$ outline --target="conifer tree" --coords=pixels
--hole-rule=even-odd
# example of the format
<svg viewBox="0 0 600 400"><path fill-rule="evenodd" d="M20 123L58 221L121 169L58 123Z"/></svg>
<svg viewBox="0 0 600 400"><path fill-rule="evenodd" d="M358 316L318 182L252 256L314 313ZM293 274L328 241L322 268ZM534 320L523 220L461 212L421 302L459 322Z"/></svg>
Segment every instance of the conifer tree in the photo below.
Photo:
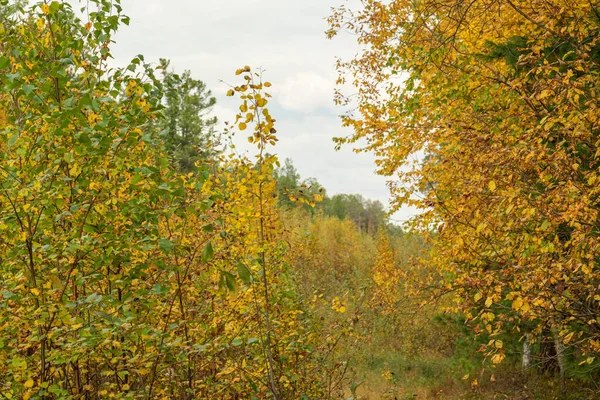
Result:
<svg viewBox="0 0 600 400"><path fill-rule="evenodd" d="M195 168L195 162L208 156L214 152L214 144L217 137L215 129L217 118L209 115L213 107L216 103L216 99L203 81L195 79L191 76L191 72L187 69L181 76L169 69L170 61L162 58L159 63L163 73L162 81L164 93L163 100L165 117L161 122L165 137L166 148L174 164L183 172L192 172Z"/></svg>

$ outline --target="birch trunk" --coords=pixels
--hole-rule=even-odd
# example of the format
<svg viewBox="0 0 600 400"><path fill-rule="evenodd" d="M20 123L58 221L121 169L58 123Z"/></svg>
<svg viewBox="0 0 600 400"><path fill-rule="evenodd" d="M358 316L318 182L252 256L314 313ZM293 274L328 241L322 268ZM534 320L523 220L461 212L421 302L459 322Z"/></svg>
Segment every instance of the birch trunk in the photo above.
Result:
<svg viewBox="0 0 600 400"><path fill-rule="evenodd" d="M532 354L531 333L526 333L525 336L523 343L522 369L525 371L525 370L529 370L531 368Z"/></svg>

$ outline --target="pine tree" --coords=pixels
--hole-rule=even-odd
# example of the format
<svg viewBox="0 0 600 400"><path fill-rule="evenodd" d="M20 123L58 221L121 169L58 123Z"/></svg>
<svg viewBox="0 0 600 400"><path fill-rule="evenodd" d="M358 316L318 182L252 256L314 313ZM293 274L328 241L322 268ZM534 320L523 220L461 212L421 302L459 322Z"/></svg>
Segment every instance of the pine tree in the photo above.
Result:
<svg viewBox="0 0 600 400"><path fill-rule="evenodd" d="M165 117L162 123L162 127L165 132L165 141L167 150L174 164L183 172L192 172L195 168L195 162L212 154L217 137L215 129L217 118L209 115L216 102L216 98L212 96L212 92L208 90L205 83L192 77L190 71L186 70L181 76L169 70L170 60L160 59L160 66L163 72L163 103L165 107L164 112Z"/></svg>

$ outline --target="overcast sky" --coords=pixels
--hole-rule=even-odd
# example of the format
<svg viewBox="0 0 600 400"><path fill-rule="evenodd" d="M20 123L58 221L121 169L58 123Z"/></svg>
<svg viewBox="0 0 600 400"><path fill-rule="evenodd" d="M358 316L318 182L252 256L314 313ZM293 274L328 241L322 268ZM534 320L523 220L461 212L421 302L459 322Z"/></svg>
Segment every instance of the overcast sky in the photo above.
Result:
<svg viewBox="0 0 600 400"><path fill-rule="evenodd" d="M335 152L332 137L349 135L348 129L342 129L338 115L343 111L333 105L333 90L336 77L334 65L335 57L350 58L358 51L351 35L330 41L325 38L326 20L331 8L342 4L343 0L122 0L124 13L132 18L129 26L123 26L116 37L112 53L119 65L127 65L129 60L137 54L144 54L146 61L157 62L159 58L167 58L176 72L190 69L193 77L205 81L218 100L214 112L221 121L232 120L238 105L234 99L224 96L228 87L219 81L236 82L235 70L245 65L264 68L265 80L272 81L270 111L277 120L279 140L276 151L281 160L290 157L303 178L315 177L330 193L359 193L366 198L378 200L388 206L388 192L384 178L375 174L374 158L367 154L354 154L349 147ZM407 209L394 214L394 219L404 220L412 213ZM246 135L238 134L238 148L247 149Z"/></svg>

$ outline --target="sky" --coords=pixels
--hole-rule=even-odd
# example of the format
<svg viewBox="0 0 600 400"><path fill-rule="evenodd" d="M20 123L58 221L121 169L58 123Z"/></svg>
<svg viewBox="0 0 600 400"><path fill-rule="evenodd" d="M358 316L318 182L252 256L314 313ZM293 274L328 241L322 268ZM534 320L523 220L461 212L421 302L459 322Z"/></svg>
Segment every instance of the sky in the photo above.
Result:
<svg viewBox="0 0 600 400"><path fill-rule="evenodd" d="M338 116L344 111L333 104L333 93L336 77L335 58L349 59L359 50L350 34L327 41L324 32L328 28L326 20L332 8L349 1L341 0L122 0L123 12L131 18L130 26L122 26L115 38L112 53L118 65L126 65L136 54L143 54L146 61L158 63L159 58L169 58L175 72L191 71L193 77L204 81L218 100L213 112L222 121L233 121L239 104L236 100L225 96L228 86L222 82L238 83L235 70L246 65L264 70L264 79L272 83L270 112L276 118L279 141L275 149L280 159L291 158L302 178L314 177L326 188L329 195L340 193L358 193L369 199L378 200L387 206L389 197L385 178L375 174L374 156L365 153L357 154L348 146L336 152L332 137L347 136L352 131L342 127ZM414 214L415 210L403 209L392 215L395 221L404 221ZM238 134L236 142L239 152L249 149L245 134Z"/></svg>

